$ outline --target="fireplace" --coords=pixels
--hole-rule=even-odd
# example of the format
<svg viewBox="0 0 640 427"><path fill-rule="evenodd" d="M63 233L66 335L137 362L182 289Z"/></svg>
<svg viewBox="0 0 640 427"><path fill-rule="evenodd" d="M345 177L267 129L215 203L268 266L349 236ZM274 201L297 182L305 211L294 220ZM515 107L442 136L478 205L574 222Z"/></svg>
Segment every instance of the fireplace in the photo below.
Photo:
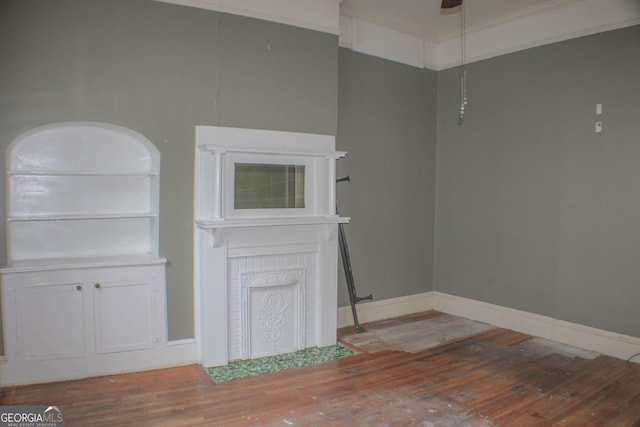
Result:
<svg viewBox="0 0 640 427"><path fill-rule="evenodd" d="M241 280L240 314L241 322L240 333L236 336L242 344L240 354L231 353L230 357L234 359L247 359L297 351L306 348L305 308L306 304L305 295L305 269L287 270L268 270L256 273L243 273ZM273 257L274 262L279 257Z"/></svg>
<svg viewBox="0 0 640 427"><path fill-rule="evenodd" d="M204 366L219 366L234 360L249 359L296 351L306 348L332 345L336 343L338 235L338 224L349 221L335 214L335 161L346 153L335 151L334 136L261 130L206 126L198 126L196 132L195 208L196 337L199 345L199 358Z"/></svg>

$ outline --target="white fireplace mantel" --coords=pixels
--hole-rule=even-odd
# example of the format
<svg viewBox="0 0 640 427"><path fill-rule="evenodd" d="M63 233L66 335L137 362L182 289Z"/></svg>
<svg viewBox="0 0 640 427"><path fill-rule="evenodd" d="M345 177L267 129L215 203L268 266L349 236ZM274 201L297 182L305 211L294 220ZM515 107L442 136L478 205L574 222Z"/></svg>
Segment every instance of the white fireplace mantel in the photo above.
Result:
<svg viewBox="0 0 640 427"><path fill-rule="evenodd" d="M205 366L219 366L238 359L247 359L295 351L310 347L333 345L336 341L337 307L338 224L350 221L336 214L335 195L335 161L347 153L335 151L335 136L209 126L197 126L196 131L195 213L196 335L201 363ZM244 164L275 166L294 165L302 170L301 184L296 183L296 198L303 197L304 203L293 207L287 206L249 208L236 206L234 195L236 174Z"/></svg>
<svg viewBox="0 0 640 427"><path fill-rule="evenodd" d="M297 225L314 225L347 223L350 219L349 217L331 216L320 217L316 216L308 217L274 218L259 218L232 220L196 220L196 227L206 232L210 240L210 245L214 247L218 246L222 235L223 230L227 229L251 227L285 227ZM335 232L332 227L328 232Z"/></svg>

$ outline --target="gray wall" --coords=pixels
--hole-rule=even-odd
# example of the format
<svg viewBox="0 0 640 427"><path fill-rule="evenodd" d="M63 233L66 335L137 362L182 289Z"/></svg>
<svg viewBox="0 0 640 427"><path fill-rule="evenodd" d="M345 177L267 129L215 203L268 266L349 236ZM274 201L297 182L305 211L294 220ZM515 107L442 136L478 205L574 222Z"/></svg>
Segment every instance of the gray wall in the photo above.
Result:
<svg viewBox="0 0 640 427"><path fill-rule="evenodd" d="M338 183L338 196L342 215L352 217L351 223L345 226L357 290L361 296L372 292L376 300L421 293L432 290L434 224L437 73L376 58L345 49L340 49L339 62L338 149L350 152L347 157L338 161L338 177L350 175L351 183ZM349 305L342 271L340 272L339 306Z"/></svg>
<svg viewBox="0 0 640 427"><path fill-rule="evenodd" d="M103 121L132 128L150 138L162 152L160 254L168 258L169 334L171 339L193 337L192 246L194 125L205 124L336 134L338 149L351 152L338 165L338 176L349 174L353 182L339 184L338 194L343 214L353 218L347 229L357 287L361 294L372 292L377 300L435 290L551 316L640 337L637 313L640 241L640 193L636 188L640 179L640 103L640 26L528 50L469 65L469 112L463 127L457 127L458 70L426 71L338 48L336 36L267 22L144 0L0 0L0 145L2 152L19 133L46 123L73 120ZM595 103L604 103L604 133L593 134ZM341 273L339 305L348 305ZM4 221L0 221L0 243L5 241ZM0 189L4 188L4 171L0 162ZM4 244L0 244L0 259L5 259Z"/></svg>
<svg viewBox="0 0 640 427"><path fill-rule="evenodd" d="M11 141L21 133L45 123L75 120L101 121L120 125L136 130L150 139L161 151L160 254L168 259L167 275L169 330L170 339L193 337L193 284L192 263L194 126L203 124L335 134L337 127L338 44L337 36L256 20L146 0L0 0L0 146L3 152ZM3 219L0 223L0 259L5 260L5 229ZM4 168L0 166L0 189L4 189ZM1 211L4 216L4 193L0 190Z"/></svg>
<svg viewBox="0 0 640 427"><path fill-rule="evenodd" d="M640 27L638 26L536 48L468 65L469 110L462 128L457 125L459 70L444 70L438 74L438 118L435 290L639 337L638 304L640 298L640 97ZM604 133L594 134L594 122L603 120ZM599 118L595 114L595 103L603 103L604 113Z"/></svg>

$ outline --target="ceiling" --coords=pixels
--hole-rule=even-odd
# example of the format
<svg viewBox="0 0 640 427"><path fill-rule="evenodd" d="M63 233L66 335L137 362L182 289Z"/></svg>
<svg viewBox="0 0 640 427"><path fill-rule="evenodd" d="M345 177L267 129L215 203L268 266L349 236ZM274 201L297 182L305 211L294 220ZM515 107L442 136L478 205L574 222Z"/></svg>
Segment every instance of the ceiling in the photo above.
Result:
<svg viewBox="0 0 640 427"><path fill-rule="evenodd" d="M460 35L460 7L446 10L440 8L441 0L343 0L340 5L341 14L352 17L357 17L408 33L414 34L433 41L437 43ZM525 15L538 13L581 0L465 0L464 8L467 31L473 31L509 21Z"/></svg>

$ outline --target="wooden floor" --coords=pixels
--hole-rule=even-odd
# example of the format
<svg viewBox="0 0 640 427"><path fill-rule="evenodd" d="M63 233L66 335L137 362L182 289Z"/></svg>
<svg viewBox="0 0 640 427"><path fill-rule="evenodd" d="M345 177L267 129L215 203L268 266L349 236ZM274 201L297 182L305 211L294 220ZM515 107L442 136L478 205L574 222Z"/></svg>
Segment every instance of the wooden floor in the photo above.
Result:
<svg viewBox="0 0 640 427"><path fill-rule="evenodd" d="M213 384L198 365L139 373L29 386L2 388L0 398L1 405L63 405L66 426L409 426L640 426L640 365L602 356L592 359L550 354L537 357L522 354L521 346L531 337L503 329L495 329L457 342L414 353L386 350L356 356L311 367L218 384ZM418 318L414 316L365 326L369 329L385 327ZM339 335L345 336L350 331L342 330Z"/></svg>

